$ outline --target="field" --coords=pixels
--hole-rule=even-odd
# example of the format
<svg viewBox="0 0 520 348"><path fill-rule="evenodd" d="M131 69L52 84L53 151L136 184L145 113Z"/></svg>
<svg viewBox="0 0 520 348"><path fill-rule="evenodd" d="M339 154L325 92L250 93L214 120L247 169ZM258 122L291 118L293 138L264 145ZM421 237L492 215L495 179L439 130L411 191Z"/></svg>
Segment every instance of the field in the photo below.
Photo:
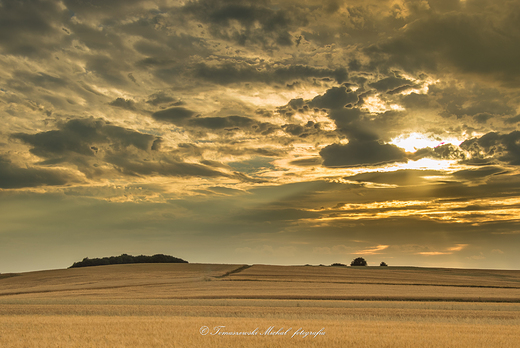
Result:
<svg viewBox="0 0 520 348"><path fill-rule="evenodd" d="M448 269L387 267L351 267L179 264L137 264L104 266L0 275L0 347L520 347L520 271Z"/></svg>

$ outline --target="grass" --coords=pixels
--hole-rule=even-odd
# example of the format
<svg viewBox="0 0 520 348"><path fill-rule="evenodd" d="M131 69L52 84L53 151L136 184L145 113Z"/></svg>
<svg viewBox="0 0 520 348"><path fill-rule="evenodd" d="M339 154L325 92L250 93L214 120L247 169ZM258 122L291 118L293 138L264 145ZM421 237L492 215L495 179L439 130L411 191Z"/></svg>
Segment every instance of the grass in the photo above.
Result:
<svg viewBox="0 0 520 348"><path fill-rule="evenodd" d="M520 340L520 272L513 271L394 268L307 267L303 266L286 267L256 265L249 267L241 265L143 264L102 266L88 268L24 273L0 279L0 347L355 347L517 347ZM203 335L198 331L204 326L211 330L216 326L225 326L226 332L251 332L258 328L256 335ZM325 334L316 337L290 336L300 328L307 331L324 330ZM259 335L269 328L290 330L287 335Z"/></svg>

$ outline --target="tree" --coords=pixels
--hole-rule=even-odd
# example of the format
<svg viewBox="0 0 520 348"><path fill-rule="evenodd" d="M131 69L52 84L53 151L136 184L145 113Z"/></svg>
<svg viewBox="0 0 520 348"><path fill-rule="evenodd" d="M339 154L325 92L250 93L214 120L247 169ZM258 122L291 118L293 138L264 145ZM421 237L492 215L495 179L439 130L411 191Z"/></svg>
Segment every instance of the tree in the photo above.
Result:
<svg viewBox="0 0 520 348"><path fill-rule="evenodd" d="M168 255L160 254L156 254L152 256L138 255L140 256L134 256L126 254L122 254L119 256L115 256L99 258L90 259L87 257L79 262L74 262L72 266L68 267L71 268L93 266L102 265L121 264L144 263L188 263L188 261Z"/></svg>
<svg viewBox="0 0 520 348"><path fill-rule="evenodd" d="M358 257L352 261L350 265L353 266L367 266L367 263L365 259L361 257Z"/></svg>
<svg viewBox="0 0 520 348"><path fill-rule="evenodd" d="M388 266L385 262L381 262L380 265L381 266Z"/></svg>
<svg viewBox="0 0 520 348"><path fill-rule="evenodd" d="M344 267L347 265L340 263L334 263L330 265L336 267L337 266Z"/></svg>

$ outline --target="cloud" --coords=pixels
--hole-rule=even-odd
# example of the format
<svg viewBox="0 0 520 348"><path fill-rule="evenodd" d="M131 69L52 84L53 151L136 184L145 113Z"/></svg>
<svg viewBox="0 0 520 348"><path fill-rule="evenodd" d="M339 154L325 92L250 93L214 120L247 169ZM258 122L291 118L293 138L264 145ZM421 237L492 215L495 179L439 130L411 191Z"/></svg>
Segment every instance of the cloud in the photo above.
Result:
<svg viewBox="0 0 520 348"><path fill-rule="evenodd" d="M138 159L134 159L129 156L126 157L119 155L108 155L103 159L107 162L112 164L124 174L131 175L152 175L173 176L216 177L229 176L203 165L194 163L187 163L164 158L162 158L160 162L152 162Z"/></svg>
<svg viewBox="0 0 520 348"><path fill-rule="evenodd" d="M432 252L419 252L415 254L417 255L434 256L440 255L444 255L453 254L450 252L441 252L436 251Z"/></svg>
<svg viewBox="0 0 520 348"><path fill-rule="evenodd" d="M282 84L314 77L317 78L325 78L329 77L334 78L339 84L347 79L347 71L343 68L333 69L318 68L302 65L294 65L275 67L255 62L225 62L218 65L209 65L205 63L199 63L194 69L194 75L201 79L222 85L228 85L233 83L252 82L257 82L269 84L277 83Z"/></svg>
<svg viewBox="0 0 520 348"><path fill-rule="evenodd" d="M117 148L124 148L132 146L142 150L151 150L154 143L158 138L152 135L142 133L114 125L101 119L87 118L89 119L73 119L58 125L60 129L32 134L24 133L17 133L12 135L13 138L19 139L32 146L31 152L38 156L46 158L53 158L73 153L78 155L89 156L94 156L98 148L96 145L110 145Z"/></svg>
<svg viewBox="0 0 520 348"><path fill-rule="evenodd" d="M398 171L384 172L370 172L358 174L344 178L347 180L362 182L368 182L389 184L396 185L417 185L426 183L429 181L424 177L433 176L444 176L445 172L434 170L396 170Z"/></svg>
<svg viewBox="0 0 520 348"><path fill-rule="evenodd" d="M410 87L414 85L414 83L408 79L396 77L395 76L391 76L378 80L377 82L369 83L368 85L373 88L380 92L394 90L400 87L406 86Z"/></svg>
<svg viewBox="0 0 520 348"><path fill-rule="evenodd" d="M120 173L127 175L197 176L202 177L208 177L237 176L230 174L224 174L205 165L194 163L187 163L179 159L159 153L153 155L153 152L158 152L161 139L155 136L116 126L101 119L87 118L89 119L73 119L59 125L59 129L35 134L19 133L11 135L14 139L19 139L32 146L31 152L40 157L47 158L46 164L67 163L73 164L90 177L95 176L105 175L106 169L101 169L101 164L109 164Z"/></svg>
<svg viewBox="0 0 520 348"><path fill-rule="evenodd" d="M72 181L76 181L70 174L63 170L55 170L32 166L20 167L14 164L6 158L0 155L0 188L5 189L13 189L30 187L47 186L64 185Z"/></svg>
<svg viewBox="0 0 520 348"><path fill-rule="evenodd" d="M365 249L353 253L351 254L360 255L374 255L381 254L380 251L382 251L388 248L390 246L388 245L377 245L377 246Z"/></svg>
<svg viewBox="0 0 520 348"><path fill-rule="evenodd" d="M473 255L467 258L474 260L483 260L487 258L482 254L484 253L480 252L479 255Z"/></svg>
<svg viewBox="0 0 520 348"><path fill-rule="evenodd" d="M499 89L467 81L462 86L444 85L446 84L436 85L432 85L429 89L428 95L432 97L441 106L443 110L441 114L446 117L454 116L460 119L466 116L471 117L480 123L494 117L501 117L511 115L515 113L515 108L507 96L507 91L502 91Z"/></svg>
<svg viewBox="0 0 520 348"><path fill-rule="evenodd" d="M491 160L504 162L511 165L520 165L520 131L514 131L508 134L500 134L496 132L491 132L484 135L479 138L475 138L464 141L460 146L463 149L469 152L471 156L470 161L479 160Z"/></svg>
<svg viewBox="0 0 520 348"><path fill-rule="evenodd" d="M342 167L365 166L371 166L399 162L407 162L407 157L405 151L392 144L382 144L377 141L352 141L347 144L333 144L326 147L320 151L320 155L323 159L323 165L327 167Z"/></svg>
<svg viewBox="0 0 520 348"><path fill-rule="evenodd" d="M152 118L159 121L171 123L197 134L202 134L206 131L216 132L220 130L230 131L239 130L246 131L248 130L255 133L260 133L264 135L271 133L279 127L269 123L263 122L259 122L249 117L233 115L229 116L199 117L200 115L191 110L181 107L174 107L167 109L152 113ZM258 149L261 152L266 150Z"/></svg>
<svg viewBox="0 0 520 348"><path fill-rule="evenodd" d="M95 55L87 58L86 69L94 73L99 77L104 80L108 83L121 87L128 85L129 81L128 77L126 72L131 70L131 66L124 61L119 60L114 57L105 55Z"/></svg>
<svg viewBox="0 0 520 348"><path fill-rule="evenodd" d="M466 157L465 153L458 147L454 145L450 144L445 144L432 148L430 147L422 148L411 154L407 156L413 160L418 160L422 158L429 158L447 160L464 160Z"/></svg>
<svg viewBox="0 0 520 348"><path fill-rule="evenodd" d="M469 180L473 180L493 175L502 174L508 173L508 171L503 168L499 167L489 166L479 168L475 169L469 169L457 171L453 173L453 177L454 176L459 179Z"/></svg>
<svg viewBox="0 0 520 348"><path fill-rule="evenodd" d="M199 127L216 130L216 129L233 128L248 128L257 123L248 117L238 116L228 116L226 117L215 117L195 118L190 120L189 123L190 126Z"/></svg>
<svg viewBox="0 0 520 348"><path fill-rule="evenodd" d="M183 107L173 107L171 108L155 112L151 115L154 119L159 121L171 123L176 125L180 125L184 124L186 120L196 114L194 111L187 109Z"/></svg>
<svg viewBox="0 0 520 348"><path fill-rule="evenodd" d="M383 58L387 61L388 66L395 65L409 72L427 71L436 72L449 67L463 73L473 73L500 80L511 85L517 86L520 81L520 69L516 63L520 58L520 52L519 48L520 37L518 29L514 29L515 15L519 13L519 5L514 2L492 2L486 1L479 6L470 4L465 11L441 13L430 12L430 14L408 24L398 35L370 47L365 51L370 55L380 55L375 58L379 64L384 65ZM486 11L482 10L487 7Z"/></svg>
<svg viewBox="0 0 520 348"><path fill-rule="evenodd" d="M457 245L453 247L447 248L448 251L459 251L467 247L469 245L467 244L457 244Z"/></svg>
<svg viewBox="0 0 520 348"><path fill-rule="evenodd" d="M289 163L289 164L297 166L304 167L315 166L320 165L323 163L323 159L321 157L315 156L316 157L303 158L297 159L290 162Z"/></svg>
<svg viewBox="0 0 520 348"><path fill-rule="evenodd" d="M456 256L459 242L475 246L475 250L502 250L509 255L519 230L516 211L520 192L519 82L520 6L517 1L408 1L325 1L233 0L153 1L144 0L84 1L5 0L0 7L0 113L0 185L4 188L38 187L38 190L4 190L5 208L15 212L12 202L26 194L23 208L37 196L26 193L36 191L42 200L62 191L68 202L77 202L78 216L86 209L83 202L97 200L107 203L91 216L107 214L106 222L123 228L170 236L176 242L171 226L207 238L208 245L226 244L228 253L249 246L233 262L262 248L271 237L288 245L298 240L303 260L318 240L324 252L342 255L357 251L385 253L399 264L428 264L418 253ZM20 213L18 224L35 216L44 216L48 224L23 225L25 230L54 227L64 220L51 212L64 210L42 204L41 214ZM412 134L435 145L407 153L396 141ZM193 259L211 257L201 252L200 239L186 237L193 245ZM83 227L85 233L108 230L93 219ZM127 214L133 203L142 203L134 212L152 202L145 214ZM396 246L408 244L424 246L402 252ZM458 254L479 255L468 246ZM366 249L349 242L363 239ZM287 264L296 260L282 257L278 259ZM120 208L119 218L110 214ZM382 242L390 247L379 250Z"/></svg>
<svg viewBox="0 0 520 348"><path fill-rule="evenodd" d="M115 107L119 107L128 110L133 111L137 110L136 109L134 101L131 100L127 100L123 98L118 98L108 104Z"/></svg>
<svg viewBox="0 0 520 348"><path fill-rule="evenodd" d="M356 103L358 100L358 94L349 90L348 91L346 87L343 86L339 87L333 87L325 92L325 94L317 96L308 104L312 107L325 108L333 109L337 109L341 108L350 103Z"/></svg>
<svg viewBox="0 0 520 348"><path fill-rule="evenodd" d="M233 42L241 46L252 45L260 45L265 49L272 49L278 46L292 46L294 42L290 31L295 25L302 24L306 21L305 14L296 7L292 7L291 13L285 9L270 6L262 2L244 1L237 0L226 2L216 2L208 0L200 0L187 3L181 10L184 14L193 16L197 20L209 26L209 30L212 35L218 38Z"/></svg>
<svg viewBox="0 0 520 348"><path fill-rule="evenodd" d="M29 57L44 56L48 56L54 49L59 49L61 38L66 35L59 26L53 24L63 18L64 10L60 9L57 2L47 1L8 1L2 3L2 7L0 13L0 49L2 53Z"/></svg>
<svg viewBox="0 0 520 348"><path fill-rule="evenodd" d="M455 246L447 248L446 249L445 251L436 251L418 252L415 254L420 255L431 256L442 255L449 255L454 253L452 252L460 251L464 249L469 245L467 244L456 244Z"/></svg>
<svg viewBox="0 0 520 348"><path fill-rule="evenodd" d="M156 106L163 104L170 103L172 103L176 101L173 97L167 95L163 92L159 92L151 95L147 98L150 98L145 102L147 103Z"/></svg>
<svg viewBox="0 0 520 348"><path fill-rule="evenodd" d="M516 115L516 116L506 119L504 122L508 124L511 124L520 122L520 115Z"/></svg>

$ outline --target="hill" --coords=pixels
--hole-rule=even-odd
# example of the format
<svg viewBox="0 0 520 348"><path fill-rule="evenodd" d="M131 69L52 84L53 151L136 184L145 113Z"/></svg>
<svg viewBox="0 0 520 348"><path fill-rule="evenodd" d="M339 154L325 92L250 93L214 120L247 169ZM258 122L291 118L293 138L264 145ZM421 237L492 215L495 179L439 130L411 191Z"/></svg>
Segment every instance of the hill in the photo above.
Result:
<svg viewBox="0 0 520 348"><path fill-rule="evenodd" d="M112 299L118 298L153 299L304 299L327 300L374 300L457 301L520 302L520 271L508 270L447 269L441 268L364 267L360 268L348 267L290 266L201 264L176 263L172 264L123 264L10 274L0 279L0 296L5 298L9 296L24 297L90 297Z"/></svg>

